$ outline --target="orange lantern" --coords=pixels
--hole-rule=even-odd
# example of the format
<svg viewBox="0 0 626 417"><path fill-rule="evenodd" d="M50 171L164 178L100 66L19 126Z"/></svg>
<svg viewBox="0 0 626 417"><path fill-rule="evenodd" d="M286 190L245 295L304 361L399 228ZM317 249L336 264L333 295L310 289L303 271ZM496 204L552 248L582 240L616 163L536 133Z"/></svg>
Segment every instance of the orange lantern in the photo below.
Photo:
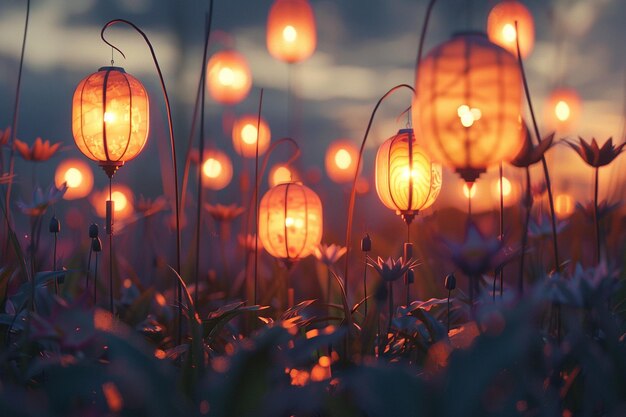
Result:
<svg viewBox="0 0 626 417"><path fill-rule="evenodd" d="M99 162L109 177L112 177L116 170L126 162L134 158L141 152L147 140L149 128L149 102L146 90L139 81L119 67L104 67L82 80L78 85L74 93L72 107L72 129L75 142L81 152L91 159Z"/></svg>
<svg viewBox="0 0 626 417"><path fill-rule="evenodd" d="M580 115L581 109L581 101L576 91L569 88L560 88L554 90L549 96L546 107L547 119L550 129L562 131L571 129Z"/></svg>
<svg viewBox="0 0 626 417"><path fill-rule="evenodd" d="M575 205L574 200L570 194L564 193L555 196L554 205L555 213L559 219L563 219L569 217L574 211Z"/></svg>
<svg viewBox="0 0 626 417"><path fill-rule="evenodd" d="M94 179L92 171L86 163L82 161L74 159L69 159L62 162L57 168L55 172L55 183L57 187L66 182L67 190L63 197L65 200L70 200L82 198L88 195L92 191Z"/></svg>
<svg viewBox="0 0 626 417"><path fill-rule="evenodd" d="M269 173L268 177L268 181L270 188L274 187L280 184L299 181L299 176L297 172L293 167L283 164L278 164L273 166Z"/></svg>
<svg viewBox="0 0 626 417"><path fill-rule="evenodd" d="M432 205L440 193L442 181L442 165L431 163L430 159L417 144L412 129L401 129L398 134L385 141L380 147L376 156L375 179L378 196L385 206L393 210L403 218L407 224L410 224L414 216L424 209Z"/></svg>
<svg viewBox="0 0 626 417"><path fill-rule="evenodd" d="M270 189L260 201L259 212L258 234L263 246L272 256L282 259L288 265L292 262L309 255L321 241L323 230L323 217L321 201L315 192L300 183L291 182L278 185Z"/></svg>
<svg viewBox="0 0 626 417"><path fill-rule="evenodd" d="M231 181L233 174L233 167L229 157L223 152L216 150L206 151L203 159L202 170L204 178L202 182L205 187L215 190L219 190L225 188Z"/></svg>
<svg viewBox="0 0 626 417"><path fill-rule="evenodd" d="M131 189L127 186L120 184L112 184L111 200L113 203L113 215L116 220L122 220L130 217L134 211L134 197ZM106 218L107 214L106 203L109 199L109 192L108 188L103 190L94 192L90 198L93 207L99 217Z"/></svg>
<svg viewBox="0 0 626 417"><path fill-rule="evenodd" d="M208 61L206 71L208 91L213 99L221 104L230 105L236 104L242 101L248 94L252 85L252 78L250 69L246 58L241 54L234 50L226 50L215 53Z"/></svg>
<svg viewBox="0 0 626 417"><path fill-rule="evenodd" d="M289 63L293 63L305 60L312 55L316 47L316 27L314 14L312 8L307 0L276 0L273 4L270 10L267 23L267 46L268 50L272 56L278 59Z"/></svg>
<svg viewBox="0 0 626 417"><path fill-rule="evenodd" d="M325 163L326 171L330 179L338 183L350 182L354 180L358 158L358 150L351 142L344 140L340 140L332 143L326 152Z"/></svg>
<svg viewBox="0 0 626 417"><path fill-rule="evenodd" d="M258 154L263 155L269 146L271 135L270 129L266 121L262 117L258 124L258 116L250 115L246 115L239 118L234 122L232 132L232 139L234 148L237 153L243 157L252 158L256 157L257 139L258 137ZM259 127L257 129L257 123Z"/></svg>
<svg viewBox="0 0 626 417"><path fill-rule="evenodd" d="M526 57L532 51L534 43L534 22L531 12L521 3L514 0L505 0L493 7L488 15L487 30L490 41L504 48L517 57L517 38L519 37L520 52L522 57ZM517 32L515 26L515 22L517 22Z"/></svg>
<svg viewBox="0 0 626 417"><path fill-rule="evenodd" d="M416 94L413 101L413 123L423 139L429 155L455 169L466 182L473 182L489 167L514 158L522 147L524 139L520 129L522 104L522 82L517 62L514 56L502 48L490 42L484 34L475 32L459 33L429 53L421 63L416 74Z"/></svg>

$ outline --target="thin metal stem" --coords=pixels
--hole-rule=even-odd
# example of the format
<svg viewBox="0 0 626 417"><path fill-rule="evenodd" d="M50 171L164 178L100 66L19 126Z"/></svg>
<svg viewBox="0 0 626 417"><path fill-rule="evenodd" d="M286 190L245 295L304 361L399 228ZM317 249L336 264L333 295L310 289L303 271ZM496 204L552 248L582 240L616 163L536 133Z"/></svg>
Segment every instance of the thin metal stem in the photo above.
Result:
<svg viewBox="0 0 626 417"><path fill-rule="evenodd" d="M98 269L98 252L96 252L95 257L95 261L94 280L94 306L96 305L97 301L97 289Z"/></svg>
<svg viewBox="0 0 626 417"><path fill-rule="evenodd" d="M504 191L503 182L503 166L502 161L499 166L500 188L500 212L499 235L500 241L504 241L504 200L503 189ZM500 289L500 297L503 298L503 291L504 269L504 265L501 265L499 269ZM495 296L495 287L494 289L494 298Z"/></svg>
<svg viewBox="0 0 626 417"><path fill-rule="evenodd" d="M170 102L162 72L152 45L144 32L133 23L124 19L115 19L106 23L101 31L101 39L107 44L116 50L125 57L121 50L106 40L103 34L107 28L117 23L124 23L130 26L138 32L143 38L149 48L160 82L164 98L166 108L171 148L172 166L174 177L175 199L176 235L176 272L180 277L181 271L181 238L179 192L175 141ZM182 287L180 281L177 280L178 325L177 344L180 345L182 340Z"/></svg>
<svg viewBox="0 0 626 417"><path fill-rule="evenodd" d="M522 237L520 265L518 281L518 287L519 297L523 296L524 290L524 264L527 244L528 238L528 230L532 208L531 180L529 167L525 167L526 175L526 200L528 205L526 215Z"/></svg>
<svg viewBox="0 0 626 417"><path fill-rule="evenodd" d="M114 311L113 302L113 224L114 206L112 205L110 212L112 218L108 219L108 223L109 231L108 229L109 239L109 297L110 311L113 316ZM112 201L112 177L109 177L109 201Z"/></svg>
<svg viewBox="0 0 626 417"><path fill-rule="evenodd" d="M253 195L254 203L255 223L254 246L254 267L253 272L254 286L253 297L254 305L256 305L258 301L258 222L259 200L258 196L260 179L259 178L259 144L260 132L261 116L263 100L264 89L262 88L260 93L258 110L257 121L257 136L255 146L255 182Z"/></svg>
<svg viewBox="0 0 626 417"><path fill-rule="evenodd" d="M56 231L54 234L54 238L53 259L53 272L56 272L57 268L57 245L58 237ZM55 275L54 281L55 285L55 292L58 296L59 288L58 277Z"/></svg>

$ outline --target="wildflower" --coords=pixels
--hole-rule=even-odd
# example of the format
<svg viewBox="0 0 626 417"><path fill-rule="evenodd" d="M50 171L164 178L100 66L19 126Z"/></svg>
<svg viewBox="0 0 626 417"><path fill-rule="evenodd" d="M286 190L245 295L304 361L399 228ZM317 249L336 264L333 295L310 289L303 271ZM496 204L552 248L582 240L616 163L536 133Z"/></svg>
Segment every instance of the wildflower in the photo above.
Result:
<svg viewBox="0 0 626 417"><path fill-rule="evenodd" d="M315 248L313 253L317 260L329 267L336 263L346 252L348 248L333 244L329 245L324 244L320 244Z"/></svg>
<svg viewBox="0 0 626 417"><path fill-rule="evenodd" d="M529 222L528 228L528 232L530 237L539 238L544 238L552 235L552 228L551 217L544 213L536 218L531 218ZM556 228L556 233L558 234L562 232L568 225L568 221L557 221Z"/></svg>
<svg viewBox="0 0 626 417"><path fill-rule="evenodd" d="M37 137L32 147L29 147L26 143L16 139L14 144L15 148L19 153L23 159L33 161L45 161L51 158L56 152L60 146L60 142L51 145L49 140L42 141L41 137Z"/></svg>
<svg viewBox="0 0 626 417"><path fill-rule="evenodd" d="M155 199L145 198L142 194L138 200L136 204L136 209L145 217L155 214L166 209L167 204L167 200L164 196L160 196Z"/></svg>
<svg viewBox="0 0 626 417"><path fill-rule="evenodd" d="M245 210L244 208L236 205L237 204L225 205L219 204L213 205L209 204L205 204L204 207L209 213L213 218L214 220L219 221L227 222L231 221L235 218L242 214Z"/></svg>
<svg viewBox="0 0 626 417"><path fill-rule="evenodd" d="M595 138L592 139L591 143L587 143L583 138L579 137L579 143L577 144L573 142L567 142L569 146L573 149L580 155L584 162L592 167L597 168L610 164L622 151L626 143L622 143L621 145L615 146L613 144L612 138L609 138L602 147L599 147Z"/></svg>
<svg viewBox="0 0 626 417"><path fill-rule="evenodd" d="M619 269L607 265L605 261L601 261L597 266L585 269L579 264L576 265L571 276L563 276L564 274L555 273L546 279L544 284L537 287L537 297L546 299L552 302L579 307L588 307L602 305L606 308L606 302L614 292L618 285Z"/></svg>
<svg viewBox="0 0 626 417"><path fill-rule="evenodd" d="M8 145L7 144L11 136L11 129L12 128L8 127L4 130L0 130L0 146Z"/></svg>
<svg viewBox="0 0 626 417"><path fill-rule="evenodd" d="M412 259L405 261L401 257L396 260L394 260L390 257L384 260L380 257L375 261L368 256L367 259L367 264L374 268L380 275L383 281L390 282L397 280L405 274L409 270L419 265L419 261Z"/></svg>
<svg viewBox="0 0 626 417"><path fill-rule="evenodd" d="M67 190L67 186L64 182L59 189L52 183L45 192L39 187L35 187L33 194L33 198L30 204L20 201L16 202L18 206L23 213L29 216L40 216L44 214L48 207L61 199Z"/></svg>
<svg viewBox="0 0 626 417"><path fill-rule="evenodd" d="M527 128L525 127L526 134L523 147L515 158L511 162L512 165L522 168L527 168L541 160L546 152L552 146L554 138L554 132L545 138L536 146L532 145L532 140Z"/></svg>
<svg viewBox="0 0 626 417"><path fill-rule="evenodd" d="M459 269L469 276L476 276L493 269L504 262L507 256L504 251L504 241L494 237L484 237L473 222L469 222L466 228L465 236L463 241L458 243L456 242L445 241L451 253L452 261L455 265Z"/></svg>
<svg viewBox="0 0 626 417"><path fill-rule="evenodd" d="M597 211L598 219L602 219L607 216L614 212L621 206L620 202L609 203L608 201L604 200L598 204ZM580 211L585 217L588 221L593 221L594 217L594 202L590 202L585 205L580 203L576 203L576 209Z"/></svg>

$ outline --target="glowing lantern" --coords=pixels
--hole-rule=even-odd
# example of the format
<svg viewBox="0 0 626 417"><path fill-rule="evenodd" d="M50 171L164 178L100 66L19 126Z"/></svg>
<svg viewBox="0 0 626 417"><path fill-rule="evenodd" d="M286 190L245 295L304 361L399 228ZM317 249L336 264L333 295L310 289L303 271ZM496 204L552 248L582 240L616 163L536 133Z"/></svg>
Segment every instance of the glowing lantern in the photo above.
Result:
<svg viewBox="0 0 626 417"><path fill-rule="evenodd" d="M323 229L322 203L316 193L300 183L291 182L278 185L268 190L261 200L259 208L259 229L258 234L263 246L272 256L283 259L287 264L309 255L321 241Z"/></svg>
<svg viewBox="0 0 626 417"><path fill-rule="evenodd" d="M91 159L99 162L110 178L116 170L126 162L136 157L142 150L147 140L149 128L149 100L145 89L139 81L119 67L104 67L82 80L78 85L74 93L72 107L72 129L75 142L81 152Z"/></svg>
<svg viewBox="0 0 626 417"><path fill-rule="evenodd" d="M205 153L202 166L203 177L202 184L206 187L215 190L220 190L227 186L231 181L233 174L233 169L231 161L225 153L217 150L212 150Z"/></svg>
<svg viewBox="0 0 626 417"><path fill-rule="evenodd" d="M271 135L271 131L266 121L261 117L258 130L257 127L258 117L251 115L245 115L236 120L233 125L232 136L233 145L237 153L243 157L252 158L256 157L256 145L258 137L258 154L263 155L269 146Z"/></svg>
<svg viewBox="0 0 626 417"><path fill-rule="evenodd" d="M297 173L294 168L286 165L281 164L277 164L271 169L269 173L268 180L270 188L274 187L280 184L298 181L299 177Z"/></svg>
<svg viewBox="0 0 626 417"><path fill-rule="evenodd" d="M114 184L112 187L111 200L115 203L113 204L114 212L114 216L116 220L126 219L132 215L134 211L134 199L133 194L130 188L121 184ZM90 198L93 207L99 217L106 218L106 202L109 198L108 188L101 191L94 192Z"/></svg>
<svg viewBox="0 0 626 417"><path fill-rule="evenodd" d="M534 23L532 15L528 9L520 2L513 0L506 0L493 7L488 16L487 27L488 36L490 41L506 49L517 57L516 39L519 37L520 50L522 57L526 57L532 50L534 42ZM517 20L517 32L514 26Z"/></svg>
<svg viewBox="0 0 626 417"><path fill-rule="evenodd" d="M514 158L522 147L524 138L520 132L522 95L520 71L515 57L502 48L490 42L484 34L472 32L456 34L451 40L437 47L422 60L416 74L416 94L413 101L413 122L432 158L454 168L466 182L473 182L489 167Z"/></svg>
<svg viewBox="0 0 626 417"><path fill-rule="evenodd" d="M442 170L441 165L432 163L430 159L426 154L417 144L412 129L401 129L397 134L383 143L377 152L375 174L376 189L379 197L384 205L400 214L407 224L410 224L413 218L419 211L432 205L440 193L442 180Z"/></svg>
<svg viewBox="0 0 626 417"><path fill-rule="evenodd" d="M252 78L248 63L243 55L234 50L225 50L215 53L208 62L206 70L207 78L207 87L210 94L214 100L222 104L231 105L238 103L246 97L250 90L252 83Z"/></svg>
<svg viewBox="0 0 626 417"><path fill-rule="evenodd" d="M569 217L574 211L575 206L574 201L571 195L567 194L560 194L555 197L554 203L555 213L557 217L561 219Z"/></svg>
<svg viewBox="0 0 626 417"><path fill-rule="evenodd" d="M71 200L85 197L92 191L94 181L92 172L87 164L82 161L74 159L69 159L62 162L57 168L55 172L55 183L58 188L64 181L68 188L63 198L67 200Z"/></svg>
<svg viewBox="0 0 626 417"><path fill-rule="evenodd" d="M500 184L500 179L498 178L493 181L491 187L491 191L494 198L499 202L500 200L500 194L502 190L503 202L504 206L509 206L516 200L517 191L514 186L508 178L502 176L502 187Z"/></svg>
<svg viewBox="0 0 626 417"><path fill-rule="evenodd" d="M358 159L358 150L351 142L340 140L331 144L326 153L325 162L326 171L330 179L338 183L350 182L354 180L355 173Z"/></svg>
<svg viewBox="0 0 626 417"><path fill-rule="evenodd" d="M571 128L580 115L581 107L581 102L579 97L575 90L566 88L561 88L553 91L550 95L547 101L547 119L551 129L564 131Z"/></svg>
<svg viewBox="0 0 626 417"><path fill-rule="evenodd" d="M316 27L314 14L312 8L307 0L276 0L273 4L270 10L267 23L267 46L268 50L272 56L280 60L290 63L294 63L307 59L314 51L316 47Z"/></svg>

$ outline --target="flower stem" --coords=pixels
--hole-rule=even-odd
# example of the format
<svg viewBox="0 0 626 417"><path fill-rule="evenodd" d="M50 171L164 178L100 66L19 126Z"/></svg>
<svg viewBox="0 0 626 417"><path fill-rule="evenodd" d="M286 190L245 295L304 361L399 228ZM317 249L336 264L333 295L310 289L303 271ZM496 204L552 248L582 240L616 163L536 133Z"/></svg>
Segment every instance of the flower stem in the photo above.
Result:
<svg viewBox="0 0 626 417"><path fill-rule="evenodd" d="M600 262L601 250L600 226L599 222L598 205L599 183L599 167L595 167L594 190L594 217L595 235L596 247L595 256L595 260L594 264L598 264Z"/></svg>
<svg viewBox="0 0 626 417"><path fill-rule="evenodd" d="M524 265L526 248L528 240L528 230L532 208L532 201L530 171L528 167L526 167L526 198L527 208L524 226L524 228L522 232L522 236L520 266L518 281L518 291L520 296L522 296L524 292Z"/></svg>

